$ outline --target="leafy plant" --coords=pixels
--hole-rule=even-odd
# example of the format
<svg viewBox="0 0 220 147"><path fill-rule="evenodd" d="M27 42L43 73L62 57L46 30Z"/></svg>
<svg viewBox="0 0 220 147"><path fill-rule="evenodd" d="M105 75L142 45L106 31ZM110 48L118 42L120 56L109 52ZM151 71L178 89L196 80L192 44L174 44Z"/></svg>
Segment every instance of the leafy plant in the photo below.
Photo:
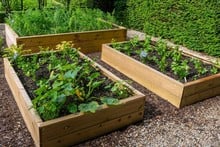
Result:
<svg viewBox="0 0 220 147"><path fill-rule="evenodd" d="M41 54L37 54L24 56L18 55L20 56L10 61L17 67L14 69L20 69L26 76L31 78L35 82L36 86L35 91L29 91L33 96L32 98L33 106L39 113L43 120L48 120L64 115L71 113L82 112L90 112L94 113L103 104L112 105L116 105L119 103L119 99L125 98L130 96L134 93L130 89L121 82L114 82L102 75L98 68L93 67L93 63L89 60L85 58L81 58L79 54L77 49L73 48L71 42L64 42L56 47L62 51L56 52L42 52ZM11 51L16 50L20 50L21 48L12 47ZM14 57L14 52L9 52L11 57Z"/></svg>
<svg viewBox="0 0 220 147"><path fill-rule="evenodd" d="M181 51L180 51L178 45L174 48L168 48L165 42L161 41L161 40L155 43L151 43L151 38L147 38L143 41L137 41L131 40L127 42L119 43L115 43L115 44L111 46L113 47L117 50L126 54L129 56L131 56L145 64L147 64L160 71L170 76L171 75L178 77L177 79L184 82L187 82L189 78L190 75L192 80L194 76L195 80L203 75L210 74L215 74L219 72L219 69L213 66L204 64L204 63L200 61L195 59L191 60L188 56L183 56ZM207 70L211 68L211 71Z"/></svg>
<svg viewBox="0 0 220 147"><path fill-rule="evenodd" d="M202 66L202 62L201 61L197 59L193 59L192 61L193 61L195 69L196 69L199 75L200 75L204 74L208 72L208 70Z"/></svg>
<svg viewBox="0 0 220 147"><path fill-rule="evenodd" d="M102 20L105 20L112 23L115 21L113 16L107 13L107 14L102 12L102 11L97 9L77 8L73 10L68 10L60 8L58 9L52 10L48 9L38 10L33 10L29 9L25 11L21 12L16 12L10 15L6 20L7 23L21 36L37 35L44 34L64 33L67 32L77 32L95 30L105 29L109 29L113 27L110 23L106 23L106 22Z"/></svg>
<svg viewBox="0 0 220 147"><path fill-rule="evenodd" d="M184 79L185 82L187 82L187 78L186 78L189 74L189 69L188 62L189 61L185 60L179 63L175 62L176 61L172 62L171 67L175 75L176 75L180 77L180 79Z"/></svg>
<svg viewBox="0 0 220 147"><path fill-rule="evenodd" d="M178 44L183 45L190 49L206 53L212 55L216 57L220 57L220 46L219 27L215 24L220 24L219 13L219 1L210 1L208 4L207 1L199 1L193 0L189 2L184 0L180 0L178 1L174 0L162 1L163 0L155 1L131 0L126 2L127 9L126 10L126 14L124 19L127 24L129 28L134 28L143 31L149 35L161 37L172 41Z"/></svg>

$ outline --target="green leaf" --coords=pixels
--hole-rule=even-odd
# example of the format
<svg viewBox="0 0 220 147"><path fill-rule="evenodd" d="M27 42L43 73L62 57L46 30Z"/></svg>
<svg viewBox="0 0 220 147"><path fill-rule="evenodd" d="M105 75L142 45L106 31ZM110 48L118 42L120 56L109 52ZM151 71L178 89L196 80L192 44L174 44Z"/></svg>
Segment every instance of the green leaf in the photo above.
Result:
<svg viewBox="0 0 220 147"><path fill-rule="evenodd" d="M100 75L100 73L98 72L94 72L96 73L92 73L89 77L91 79L95 79L99 77Z"/></svg>
<svg viewBox="0 0 220 147"><path fill-rule="evenodd" d="M95 111L99 108L99 104L95 101L93 101L89 103L84 103L79 105L78 107L81 112L90 112L95 113Z"/></svg>
<svg viewBox="0 0 220 147"><path fill-rule="evenodd" d="M64 77L67 78L75 79L75 78L80 70L82 68L79 67L77 68L73 69L75 70L70 70L65 73Z"/></svg>
<svg viewBox="0 0 220 147"><path fill-rule="evenodd" d="M54 89L60 87L63 83L63 81L55 81L52 86Z"/></svg>
<svg viewBox="0 0 220 147"><path fill-rule="evenodd" d="M63 94L59 95L57 98L57 102L61 104L64 104L66 100L66 96Z"/></svg>
<svg viewBox="0 0 220 147"><path fill-rule="evenodd" d="M72 103L68 105L67 108L70 113L76 113L77 111L77 105Z"/></svg>
<svg viewBox="0 0 220 147"><path fill-rule="evenodd" d="M92 83L92 87L95 88L99 87L104 81L96 81Z"/></svg>
<svg viewBox="0 0 220 147"><path fill-rule="evenodd" d="M119 104L119 100L115 98L109 97L102 97L101 100L102 103L109 105L118 105Z"/></svg>

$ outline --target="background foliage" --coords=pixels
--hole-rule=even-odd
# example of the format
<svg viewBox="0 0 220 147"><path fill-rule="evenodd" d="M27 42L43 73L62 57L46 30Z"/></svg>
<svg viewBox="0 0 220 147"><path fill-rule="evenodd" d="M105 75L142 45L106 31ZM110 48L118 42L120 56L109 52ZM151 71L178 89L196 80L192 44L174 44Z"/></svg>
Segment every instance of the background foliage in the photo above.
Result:
<svg viewBox="0 0 220 147"><path fill-rule="evenodd" d="M128 26L136 29L143 30L149 35L158 36L168 39L176 43L198 51L203 51L211 55L215 56L220 57L220 1L218 0L199 0L201 1L195 0L188 1L184 0L160 0L156 1L128 0L127 3L127 20L126 22Z"/></svg>
<svg viewBox="0 0 220 147"><path fill-rule="evenodd" d="M105 20L109 22L113 22L114 24L114 17L112 17L109 13L105 13L102 11L98 9L80 8L76 8L73 10L68 10L61 8L59 9L52 10L48 9L38 10L33 10L29 9L25 11L13 13L14 14L10 14L6 21L16 32L20 36L40 35L45 34L52 34L70 32L76 32L96 30L107 29L111 29L112 25L109 23L104 22L101 20Z"/></svg>
<svg viewBox="0 0 220 147"><path fill-rule="evenodd" d="M133 29L144 31L149 35L158 36L165 38L194 50L205 52L216 57L220 57L220 1L218 0L174 0L156 0L158 1L150 0L145 1L141 0L84 0L43 0L46 1L46 7L58 7L56 6L66 7L72 9L79 7L98 8L104 11L113 12L119 23ZM33 7L37 8L40 0L23 0L24 4L24 9ZM6 1L10 1L11 8L15 10L19 9L21 0L4 0ZM1 2L0 6L0 10L5 9Z"/></svg>

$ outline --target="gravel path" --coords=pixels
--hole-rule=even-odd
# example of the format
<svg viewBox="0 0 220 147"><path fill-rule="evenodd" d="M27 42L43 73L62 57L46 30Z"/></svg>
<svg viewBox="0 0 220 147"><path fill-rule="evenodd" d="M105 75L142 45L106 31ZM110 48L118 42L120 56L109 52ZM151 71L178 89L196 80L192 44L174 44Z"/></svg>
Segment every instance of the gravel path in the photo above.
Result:
<svg viewBox="0 0 220 147"><path fill-rule="evenodd" d="M75 146L81 147L90 146L98 147L100 146L109 147L121 146L126 147L165 146L184 146L219 147L220 145L220 95L181 109L177 109L173 106L159 97L138 84L132 81L132 85L146 95L145 112L143 121L137 123L97 138L80 144ZM34 146L33 141L24 123L10 90L4 77L4 71L2 58L0 56L0 147L27 147ZM99 60L99 54L92 54L91 57L96 59L101 64L123 79L128 80L128 78L110 67Z"/></svg>

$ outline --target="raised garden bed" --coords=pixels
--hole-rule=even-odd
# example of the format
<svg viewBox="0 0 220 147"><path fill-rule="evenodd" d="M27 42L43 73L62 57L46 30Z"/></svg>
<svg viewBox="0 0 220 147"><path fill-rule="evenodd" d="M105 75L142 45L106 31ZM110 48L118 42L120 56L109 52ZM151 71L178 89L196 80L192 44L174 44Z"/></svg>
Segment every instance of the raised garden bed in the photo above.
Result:
<svg viewBox="0 0 220 147"><path fill-rule="evenodd" d="M55 46L63 41L72 41L76 48L80 47L82 53L89 53L96 52L101 50L101 44L111 42L112 39L119 41L126 41L126 28L117 25L109 22L108 21L114 22L112 16L105 14L99 10L83 9L77 9L73 11L67 11L63 9L58 9L55 11L51 10L44 10L40 11L36 10L28 10L21 13L16 13L11 15L7 20L8 26L7 24L5 29L6 37L6 41L8 46L15 45L23 45L23 49L30 49L34 52L39 52L39 46L44 48L48 47L55 50Z"/></svg>
<svg viewBox="0 0 220 147"><path fill-rule="evenodd" d="M105 104L101 104L94 113L88 112L84 110L86 112L78 112L55 118L46 120L42 119L43 114L39 113L39 109L35 109L36 105L36 101L30 99L34 98L28 94L32 93L24 87L19 77L14 68L9 61L8 58L4 58L5 74L6 79L21 113L28 129L29 130L34 141L36 146L67 146L75 144L95 137L109 132L128 125L135 122L139 121L143 119L144 109L145 96L143 94L126 84L126 87L132 91L132 95L128 97L125 97L119 100L116 105L110 107L107 103ZM95 63L93 63L94 68L98 68L101 73L113 81L118 81L120 79L99 65ZM86 59L87 62L91 60L80 53L80 59ZM64 74L68 77L73 75L68 73ZM55 73L58 71L54 71Z"/></svg>
<svg viewBox="0 0 220 147"><path fill-rule="evenodd" d="M211 65L208 65L202 62L198 58L191 61L191 57L189 55L185 56L175 49L168 49L165 43L159 46L160 50L164 51L164 55L154 56L155 50L155 46L156 42L146 41L139 41L134 39L129 42L125 42L108 44L104 44L102 47L102 52L101 59L105 62L137 82L168 101L175 106L179 108L184 106L189 105L198 101L215 96L220 94L220 76L219 69ZM181 61L189 60L185 62L192 65L194 61L198 65L203 64L208 66L206 70L203 66L199 67L200 73L193 68L186 65ZM169 51L175 51L177 56L181 54L179 61L180 65L173 63L171 59L178 60L166 54L175 54ZM165 67L163 72L159 71L159 67L155 68L156 63L150 64L153 60L159 62L162 69L168 63L173 64L172 67ZM166 73L166 69L169 69L170 71L175 70L182 76L182 78L178 77L174 74ZM167 56L163 63L162 56ZM187 72L179 68L186 68ZM148 60L149 56L152 60L152 61ZM200 74L205 71L204 75ZM211 70L214 73L210 73ZM184 72L186 75L184 76Z"/></svg>
<svg viewBox="0 0 220 147"><path fill-rule="evenodd" d="M89 53L101 51L101 45L105 43L108 43L112 41L112 39L119 41L125 41L126 39L126 35L127 31L126 28L112 24L116 28L112 29L104 30L88 31L82 32L62 33L58 34L42 35L20 37L14 32L10 26L6 24L5 27L6 42L8 46L15 45L23 45L23 49L26 50L32 49L32 52L39 52L39 46L44 48L47 47L54 49L56 45L63 41L71 41L74 43L75 47L81 47L80 51L84 53Z"/></svg>
<svg viewBox="0 0 220 147"><path fill-rule="evenodd" d="M180 46L173 43L167 40L166 39L167 46L169 46L171 48L176 48L174 47L179 46L179 50L180 50L185 54L193 57L198 58L203 61L211 64L215 64L216 66L220 68L220 58L219 58L212 56L209 55L205 53L192 50L180 45ZM133 30L129 30L128 33L130 39L139 36L137 37L141 40L144 40L146 36L149 37L149 36L144 33L137 31ZM151 37L151 41L154 42L156 42L160 40L160 38L156 37Z"/></svg>

